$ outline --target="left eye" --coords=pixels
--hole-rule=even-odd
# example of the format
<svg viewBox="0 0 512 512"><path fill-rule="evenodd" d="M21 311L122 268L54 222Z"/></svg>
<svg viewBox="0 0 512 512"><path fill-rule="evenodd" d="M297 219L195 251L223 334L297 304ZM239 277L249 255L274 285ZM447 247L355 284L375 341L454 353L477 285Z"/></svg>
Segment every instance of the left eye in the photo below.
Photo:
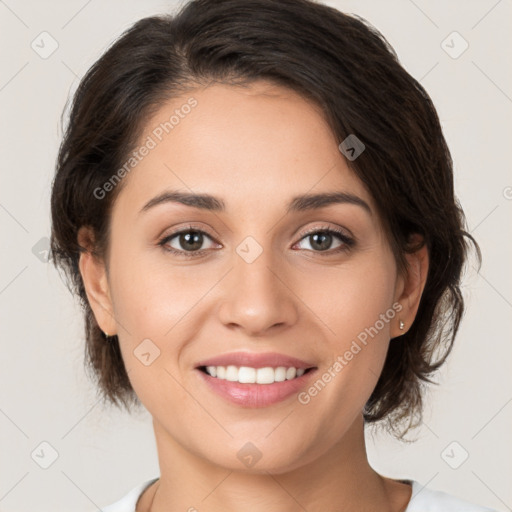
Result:
<svg viewBox="0 0 512 512"><path fill-rule="evenodd" d="M336 252L336 251L341 249L345 246L351 246L351 239L342 233L329 229L324 229L322 230L317 230L309 233L300 240L302 241L309 241L309 248L305 248L317 252L323 252L332 249ZM337 238L340 241L336 247L332 247L333 240Z"/></svg>

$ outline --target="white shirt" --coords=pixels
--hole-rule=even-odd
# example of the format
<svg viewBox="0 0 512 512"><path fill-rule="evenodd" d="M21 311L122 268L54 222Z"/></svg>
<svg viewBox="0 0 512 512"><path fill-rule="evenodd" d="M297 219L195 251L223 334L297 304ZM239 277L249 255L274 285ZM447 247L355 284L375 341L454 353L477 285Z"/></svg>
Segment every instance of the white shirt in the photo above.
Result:
<svg viewBox="0 0 512 512"><path fill-rule="evenodd" d="M409 504L404 512L497 512L496 510L472 504L442 491L433 490L423 486L418 482L414 480L401 481L412 485L412 495ZM103 512L135 512L138 499L146 488L155 482L158 477L136 486L118 501L106 507L101 508Z"/></svg>

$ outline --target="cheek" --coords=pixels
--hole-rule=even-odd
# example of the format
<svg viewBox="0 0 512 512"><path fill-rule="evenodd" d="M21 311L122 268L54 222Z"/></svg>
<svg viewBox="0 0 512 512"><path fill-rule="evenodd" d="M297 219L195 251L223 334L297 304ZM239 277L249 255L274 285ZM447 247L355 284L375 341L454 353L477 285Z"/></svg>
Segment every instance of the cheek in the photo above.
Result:
<svg viewBox="0 0 512 512"><path fill-rule="evenodd" d="M215 273L205 265L171 267L165 258L140 255L127 249L123 254L112 252L112 270L110 276L114 313L118 327L118 335L122 357L130 380L137 395L148 408L154 407L165 397L161 390L167 390L170 396L176 398L180 393L180 387L174 377L181 381L180 372L188 369L181 368L183 355L187 352L190 342L200 335L201 324L198 320L199 312L203 312L206 302L204 298L215 283L219 280Z"/></svg>
<svg viewBox="0 0 512 512"><path fill-rule="evenodd" d="M111 282L113 293L113 306L116 320L120 325L119 331L125 334L125 339L132 338L132 343L138 343L145 338L160 340L172 338L177 325L182 321L211 286L212 276L198 266L193 267L179 266L172 267L163 255L158 254L159 248L144 251L136 248L130 251L128 247L123 254L112 253L112 262Z"/></svg>
<svg viewBox="0 0 512 512"><path fill-rule="evenodd" d="M352 264L337 268L328 273L311 276L316 284L315 291L305 287L303 291L305 300L320 318L325 336L319 345L319 350L329 353L324 359L324 365L318 376L317 384L308 390L301 403L314 402L321 409L327 404L332 404L331 410L340 418L361 410L374 389L383 366L389 344L391 323L396 321L397 312L393 306L395 278L394 261L389 253L381 252L378 257L361 258Z"/></svg>
<svg viewBox="0 0 512 512"><path fill-rule="evenodd" d="M392 307L394 294L395 278L393 261L386 253L360 258L341 266L326 269L322 268L309 272L307 279L301 281L298 294L321 322L334 348L342 349L361 333L374 326L376 322L381 338L389 336L390 321L382 323L379 319L388 312L388 316L394 315L394 311Z"/></svg>

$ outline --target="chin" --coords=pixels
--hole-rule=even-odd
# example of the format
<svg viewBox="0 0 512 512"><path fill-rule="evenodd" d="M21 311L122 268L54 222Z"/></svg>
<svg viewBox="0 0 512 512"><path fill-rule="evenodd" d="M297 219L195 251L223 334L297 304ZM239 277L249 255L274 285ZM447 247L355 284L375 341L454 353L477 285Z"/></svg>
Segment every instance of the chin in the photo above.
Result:
<svg viewBox="0 0 512 512"><path fill-rule="evenodd" d="M283 474L301 467L319 456L319 450L310 450L306 453L303 439L291 440L288 436L288 442L283 445L283 438L278 436L276 431L270 437L276 433L275 439L265 438L268 432L264 435L260 435L260 442L257 435L253 438L246 436L242 440L230 438L224 445L218 442L209 444L206 451L200 450L203 458L220 467L241 473L253 474Z"/></svg>

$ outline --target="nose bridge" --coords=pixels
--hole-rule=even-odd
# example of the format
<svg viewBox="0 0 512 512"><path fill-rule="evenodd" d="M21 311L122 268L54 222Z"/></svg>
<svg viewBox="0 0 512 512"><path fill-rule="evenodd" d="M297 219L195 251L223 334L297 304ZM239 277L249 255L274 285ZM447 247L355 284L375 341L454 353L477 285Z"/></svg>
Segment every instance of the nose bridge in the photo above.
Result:
<svg viewBox="0 0 512 512"><path fill-rule="evenodd" d="M246 292L251 290L265 293L269 293L274 297L276 289L276 265L279 265L277 256L272 252L272 242L267 240L264 246L253 237L248 235L235 249L237 257L234 258L234 272L239 283L244 285ZM259 237L260 241L263 238Z"/></svg>
<svg viewBox="0 0 512 512"><path fill-rule="evenodd" d="M233 268L228 279L229 284L220 309L221 320L226 325L235 325L251 334L263 333L268 329L277 325L291 324L296 321L297 314L293 294L285 285L286 279L280 273L283 266L279 259L279 255L272 254L272 241L267 236L265 246L254 237L248 236L236 247L233 256Z"/></svg>

